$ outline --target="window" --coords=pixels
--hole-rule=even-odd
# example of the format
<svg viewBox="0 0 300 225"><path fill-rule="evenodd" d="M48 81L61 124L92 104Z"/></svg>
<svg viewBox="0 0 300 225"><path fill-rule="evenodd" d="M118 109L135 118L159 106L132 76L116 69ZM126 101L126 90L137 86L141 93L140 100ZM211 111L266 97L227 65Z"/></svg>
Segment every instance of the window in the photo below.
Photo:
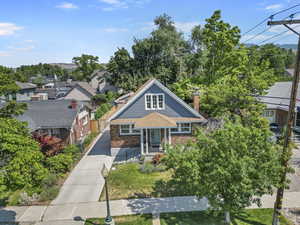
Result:
<svg viewBox="0 0 300 225"><path fill-rule="evenodd" d="M138 129L134 129L134 124L123 124L125 125L120 125L120 135L138 135L140 134L140 130Z"/></svg>
<svg viewBox="0 0 300 225"><path fill-rule="evenodd" d="M171 133L191 133L191 123L177 123L177 128L171 128Z"/></svg>
<svg viewBox="0 0 300 225"><path fill-rule="evenodd" d="M160 110L164 109L164 94L146 94L145 99L145 106L146 110Z"/></svg>
<svg viewBox="0 0 300 225"><path fill-rule="evenodd" d="M266 110L263 114L264 117L273 117L274 115L274 111L272 110Z"/></svg>

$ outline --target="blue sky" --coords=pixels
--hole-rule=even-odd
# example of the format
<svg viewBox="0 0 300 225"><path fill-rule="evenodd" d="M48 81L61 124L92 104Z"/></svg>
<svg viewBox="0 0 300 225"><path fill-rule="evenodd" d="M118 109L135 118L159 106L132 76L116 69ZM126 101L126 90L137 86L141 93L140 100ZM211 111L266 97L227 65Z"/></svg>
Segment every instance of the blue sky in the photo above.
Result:
<svg viewBox="0 0 300 225"><path fill-rule="evenodd" d="M100 62L107 62L119 46L130 49L134 37L142 38L148 35L153 28L153 18L165 12L174 19L177 28L186 33L187 38L192 27L198 24L203 24L206 18L210 17L214 10L220 9L224 20L240 27L243 33L268 16L277 11L299 3L294 0L212 0L208 1L200 0L68 0L64 1L56 0L1 0L0 5L0 65L13 67L25 64L60 62L71 62L73 56L78 56L83 53L96 55L100 57ZM250 42L257 43L285 29L284 27L278 26L255 38ZM274 39L275 43L296 43L297 36L288 32L286 36ZM246 40L266 28L265 24L241 39ZM300 6L289 12L278 15L275 19L281 19L293 12L300 12Z"/></svg>

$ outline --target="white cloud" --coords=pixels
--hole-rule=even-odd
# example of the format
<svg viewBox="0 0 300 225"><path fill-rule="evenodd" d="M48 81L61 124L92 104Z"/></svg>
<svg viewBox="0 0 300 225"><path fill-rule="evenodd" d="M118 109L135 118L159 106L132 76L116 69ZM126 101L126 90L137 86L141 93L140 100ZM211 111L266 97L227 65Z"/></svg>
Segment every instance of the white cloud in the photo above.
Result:
<svg viewBox="0 0 300 225"><path fill-rule="evenodd" d="M283 7L283 4L272 4L274 5L269 5L264 8L267 10L275 10L279 9Z"/></svg>
<svg viewBox="0 0 300 225"><path fill-rule="evenodd" d="M185 33L187 33L191 31L195 26L199 25L199 22L175 22L175 27L179 30Z"/></svg>
<svg viewBox="0 0 300 225"><path fill-rule="evenodd" d="M32 45L30 46L18 47L10 46L7 48L15 51L20 51L24 52L33 50L33 49L36 47Z"/></svg>
<svg viewBox="0 0 300 225"><path fill-rule="evenodd" d="M108 28L106 28L102 29L103 32L112 33L122 32L126 32L130 31L126 28L119 28L112 27Z"/></svg>
<svg viewBox="0 0 300 225"><path fill-rule="evenodd" d="M136 6L140 7L147 3L151 1L152 0L98 0L98 1L107 5L109 5L109 7L103 7L102 10L105 11L112 11L118 9L126 9L132 6Z"/></svg>
<svg viewBox="0 0 300 225"><path fill-rule="evenodd" d="M4 57L11 56L11 53L7 51L0 51L0 57Z"/></svg>
<svg viewBox="0 0 300 225"><path fill-rule="evenodd" d="M60 3L60 4L56 6L56 8L67 9L76 9L80 8L76 5L72 3L68 2L64 2Z"/></svg>
<svg viewBox="0 0 300 225"><path fill-rule="evenodd" d="M13 23L0 23L0 36L7 36L12 35L17 31L23 29L23 27L20 27L16 25Z"/></svg>

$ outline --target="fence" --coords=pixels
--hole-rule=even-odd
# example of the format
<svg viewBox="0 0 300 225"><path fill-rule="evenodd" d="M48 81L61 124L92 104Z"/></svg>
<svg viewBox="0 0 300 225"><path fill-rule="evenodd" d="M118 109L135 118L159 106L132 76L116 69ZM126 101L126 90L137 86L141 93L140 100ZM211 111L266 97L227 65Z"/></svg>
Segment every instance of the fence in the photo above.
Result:
<svg viewBox="0 0 300 225"><path fill-rule="evenodd" d="M109 125L109 121L108 121L111 116L118 110L118 108L117 106L113 106L111 110L102 116L100 119L96 120L92 120L90 121L91 131L96 133L100 133Z"/></svg>
<svg viewBox="0 0 300 225"><path fill-rule="evenodd" d="M118 154L114 156L114 163L121 163L130 162L128 161L132 162L139 161L141 156L140 151L138 150L135 150L131 151L121 151L117 153Z"/></svg>

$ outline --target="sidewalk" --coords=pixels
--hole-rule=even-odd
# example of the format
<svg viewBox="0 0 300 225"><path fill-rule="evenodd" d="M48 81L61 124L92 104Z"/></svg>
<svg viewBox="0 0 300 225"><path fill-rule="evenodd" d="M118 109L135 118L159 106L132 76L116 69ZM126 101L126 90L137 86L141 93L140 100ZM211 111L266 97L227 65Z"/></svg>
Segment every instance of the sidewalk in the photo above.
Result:
<svg viewBox="0 0 300 225"><path fill-rule="evenodd" d="M88 218L93 218L97 217L104 218L106 215L106 202L92 202L90 203L83 203L59 205L51 205L47 207L43 206L19 207L11 207L0 209L0 222L12 222L16 221L23 222L34 222L43 221L43 223L36 223L39 225L54 225L66 224L75 225L84 224L83 221ZM111 201L111 211L113 216L138 214L174 212L187 211L197 211L206 210L208 206L206 198L199 200L195 197L191 196L185 197L153 198L139 199L117 200ZM291 208L300 207L300 192L286 192L284 200L284 208ZM273 208L275 196L263 196L262 201L262 208ZM255 204L249 208L258 208Z"/></svg>
<svg viewBox="0 0 300 225"><path fill-rule="evenodd" d="M83 157L80 161L72 171L64 183L60 190L59 194L56 199L51 202L51 205L57 205L73 203L93 202L97 202L101 193L102 189L104 185L104 180L100 173L104 163L109 170L113 161L112 157L108 156L110 152L110 134L108 129L105 129L103 133L98 136L87 153Z"/></svg>

